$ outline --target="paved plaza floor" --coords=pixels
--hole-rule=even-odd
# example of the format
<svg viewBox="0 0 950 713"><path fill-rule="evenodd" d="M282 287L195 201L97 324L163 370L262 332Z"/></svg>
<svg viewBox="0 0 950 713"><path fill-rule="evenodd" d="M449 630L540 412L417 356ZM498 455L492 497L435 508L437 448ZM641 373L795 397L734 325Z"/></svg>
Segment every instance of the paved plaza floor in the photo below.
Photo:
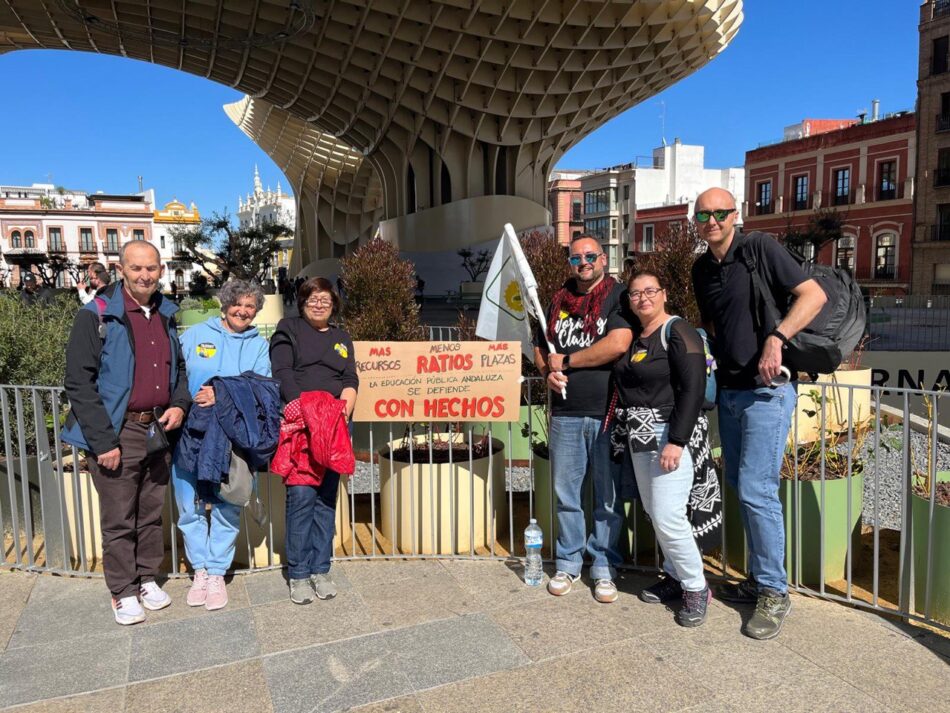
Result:
<svg viewBox="0 0 950 713"><path fill-rule="evenodd" d="M21 712L107 713L332 711L336 710L430 712L469 711L809 711L950 711L950 639L840 605L793 594L793 609L780 638L767 642L752 641L738 633L742 620L752 611L715 602L704 627L690 630L677 627L668 608L640 603L635 594L653 579L630 573L619 579L620 599L610 606L596 603L587 585L560 599L521 584L519 565L496 561L413 561L335 562L333 572L341 590L336 600L293 606L280 570L237 576L229 583L230 605L217 613L184 605L189 580L175 579L165 585L175 602L140 625L122 628L113 623L104 581L0 571L0 708L14 706Z"/></svg>

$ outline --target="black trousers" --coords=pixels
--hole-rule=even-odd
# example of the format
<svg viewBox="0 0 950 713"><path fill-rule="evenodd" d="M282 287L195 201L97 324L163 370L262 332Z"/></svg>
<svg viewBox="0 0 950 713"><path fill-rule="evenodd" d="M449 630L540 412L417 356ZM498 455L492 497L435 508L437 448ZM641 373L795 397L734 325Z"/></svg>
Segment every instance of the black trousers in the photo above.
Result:
<svg viewBox="0 0 950 713"><path fill-rule="evenodd" d="M153 580L160 574L164 553L162 514L166 488L169 481L171 456L170 451L148 456L145 447L148 424L126 422L120 434L121 462L116 470L107 470L98 465L94 455L87 454L87 463L99 496L103 554L103 566L107 586L115 598L137 595L141 582Z"/></svg>

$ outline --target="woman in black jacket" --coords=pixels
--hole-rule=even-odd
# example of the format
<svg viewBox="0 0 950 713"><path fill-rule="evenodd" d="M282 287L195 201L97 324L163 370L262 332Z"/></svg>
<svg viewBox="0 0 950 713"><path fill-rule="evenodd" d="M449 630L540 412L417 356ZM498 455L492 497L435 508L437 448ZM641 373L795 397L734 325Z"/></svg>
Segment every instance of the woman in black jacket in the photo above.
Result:
<svg viewBox="0 0 950 713"><path fill-rule="evenodd" d="M665 556L664 567L667 577L642 592L640 598L648 603L659 603L682 597L683 605L676 615L677 622L686 627L703 624L711 595L704 576L703 563L686 511L694 479L693 462L688 447L704 401L706 368L703 340L697 331L684 320L669 315L666 311L666 293L657 275L647 271L639 271L628 282L628 296L632 310L640 320L642 328L629 350L614 366L614 376L621 408L617 411L627 426L627 439L641 500L652 521L658 542Z"/></svg>

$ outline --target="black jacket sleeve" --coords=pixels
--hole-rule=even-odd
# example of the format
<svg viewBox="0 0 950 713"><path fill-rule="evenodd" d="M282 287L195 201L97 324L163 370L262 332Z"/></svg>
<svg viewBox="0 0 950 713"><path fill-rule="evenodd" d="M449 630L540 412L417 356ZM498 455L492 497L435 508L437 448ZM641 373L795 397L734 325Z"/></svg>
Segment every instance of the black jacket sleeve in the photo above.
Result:
<svg viewBox="0 0 950 713"><path fill-rule="evenodd" d="M170 399L169 407L177 407L182 409L186 417L190 409L192 402L187 376L187 369L184 351L179 340L178 347L177 381L175 390Z"/></svg>
<svg viewBox="0 0 950 713"><path fill-rule="evenodd" d="M85 438L94 454L100 455L119 447L119 439L97 389L97 382L102 341L99 332L99 318L94 312L81 309L76 315L66 349L66 369L64 387L71 406L70 413L76 419Z"/></svg>
<svg viewBox="0 0 950 713"><path fill-rule="evenodd" d="M343 388L352 388L358 391L359 385L359 379L355 364L355 350L350 336L345 332L343 332L344 340L348 348L348 354L345 368L342 375L342 380Z"/></svg>
<svg viewBox="0 0 950 713"><path fill-rule="evenodd" d="M684 320L680 319L672 323L668 349L671 378L674 394L674 405L669 421L668 441L676 445L687 446L704 402L706 375L705 355L702 340L697 331Z"/></svg>
<svg viewBox="0 0 950 713"><path fill-rule="evenodd" d="M285 404L299 398L301 391L295 376L294 363L294 354L296 339L292 332L293 328L287 319L281 319L271 337L269 350L271 363L272 376L279 381L281 396Z"/></svg>

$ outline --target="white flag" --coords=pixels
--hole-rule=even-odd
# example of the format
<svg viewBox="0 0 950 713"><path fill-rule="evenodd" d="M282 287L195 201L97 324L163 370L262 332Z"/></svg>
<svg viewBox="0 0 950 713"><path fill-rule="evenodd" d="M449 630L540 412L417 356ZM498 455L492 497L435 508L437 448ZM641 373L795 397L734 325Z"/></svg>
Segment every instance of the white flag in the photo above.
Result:
<svg viewBox="0 0 950 713"><path fill-rule="evenodd" d="M486 277L476 328L476 335L491 340L505 340L520 341L525 355L533 359L533 348L528 315L538 317L539 306L532 292L536 293L536 282L511 225L506 224Z"/></svg>

